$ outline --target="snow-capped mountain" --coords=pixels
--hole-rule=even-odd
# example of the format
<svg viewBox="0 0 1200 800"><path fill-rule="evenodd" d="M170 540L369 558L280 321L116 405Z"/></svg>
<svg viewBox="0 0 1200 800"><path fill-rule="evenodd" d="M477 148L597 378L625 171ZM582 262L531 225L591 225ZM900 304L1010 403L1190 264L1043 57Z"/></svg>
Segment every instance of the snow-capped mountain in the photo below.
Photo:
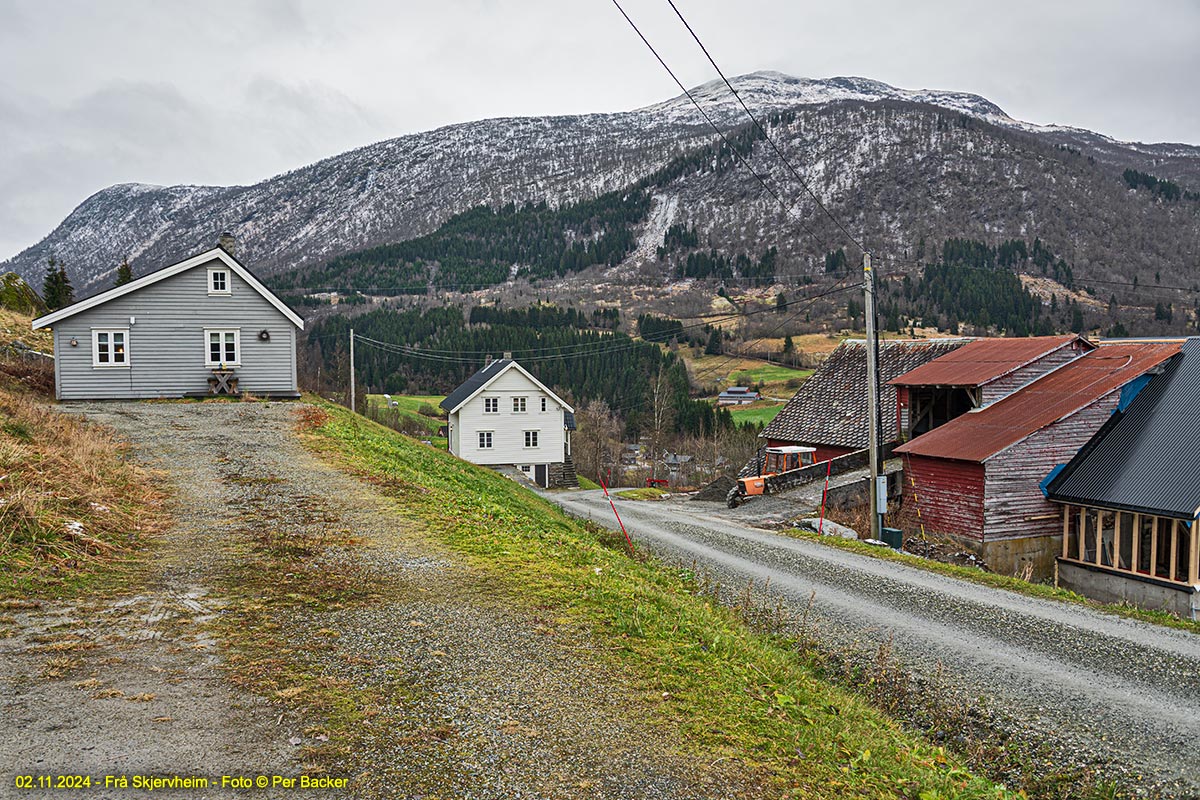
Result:
<svg viewBox="0 0 1200 800"><path fill-rule="evenodd" d="M245 187L116 185L89 197L43 240L0 265L37 284L49 256L62 258L80 295L109 285L118 264L126 257L139 274L212 245L223 230L234 233L245 261L266 274L313 265L350 251L429 233L450 216L477 205L547 200L553 206L628 186L684 152L710 142L715 136L687 98L682 96L624 113L538 118L505 118L463 123L369 145ZM805 79L759 71L733 80L741 98L758 113L793 109L795 117L780 130L780 143L830 207L882 247L909 248L920 238L952 235L1058 237L1057 250L1119 271L1123 253L1137 249L1137 269L1161 259L1163 274L1185 274L1179 262L1200 252L1200 227L1194 207L1156 210L1121 184L1120 171L1129 166L1200 189L1200 146L1125 144L1088 131L1015 121L987 99L966 93L899 89L865 78ZM758 250L761 242L792 238L781 250L801 272L837 241L834 233L798 241L794 225L758 188L751 175L739 174L737 180L711 183L685 176L662 197L653 220L689 221L705 232L710 245ZM745 115L722 81L698 86L692 94L723 129L746 123ZM751 159L787 197L800 191L760 142ZM1112 223L1081 236L1100 217L1095 208L1111 209ZM804 218L816 210L801 201L794 211Z"/></svg>

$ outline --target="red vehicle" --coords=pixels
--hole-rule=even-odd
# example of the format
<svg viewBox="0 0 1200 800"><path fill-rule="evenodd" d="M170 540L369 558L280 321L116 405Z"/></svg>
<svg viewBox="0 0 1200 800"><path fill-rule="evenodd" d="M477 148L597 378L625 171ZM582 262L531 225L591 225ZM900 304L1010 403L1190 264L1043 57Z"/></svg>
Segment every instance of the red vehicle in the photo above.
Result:
<svg viewBox="0 0 1200 800"><path fill-rule="evenodd" d="M647 478L644 485L648 488L658 488L665 489L669 487L669 482L667 479Z"/></svg>

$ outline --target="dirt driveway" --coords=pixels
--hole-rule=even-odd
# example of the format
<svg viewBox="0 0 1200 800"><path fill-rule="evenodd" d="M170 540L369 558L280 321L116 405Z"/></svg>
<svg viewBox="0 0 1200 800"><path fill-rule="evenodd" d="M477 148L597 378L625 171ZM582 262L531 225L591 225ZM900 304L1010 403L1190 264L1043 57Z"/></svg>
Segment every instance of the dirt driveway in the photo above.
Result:
<svg viewBox="0 0 1200 800"><path fill-rule="evenodd" d="M321 722L278 698L239 691L220 632L235 600L225 588L247 551L246 520L270 520L282 536L319 527L352 535L361 545L326 555L317 570L357 569L364 578L390 588L382 603L287 607L271 620L271 632L324 683L372 690L380 705L362 718L365 729L352 750L339 751L327 775L348 777L349 789L321 791L322 796L677 798L765 796L733 763L697 764L672 732L637 722L638 692L600 664L587 641L507 602L486 579L436 543L368 485L321 462L303 448L292 428L297 404L204 403L106 403L66 407L115 428L132 442L137 459L166 472L174 497L174 527L157 548L150 578L117 599L5 609L0 654L0 760L16 775L80 774L102 784L106 775L194 776L215 782L206 792L156 791L153 797L233 797L246 793L218 787L222 775L297 775L308 768L306 755L328 745ZM10 775L0 786L0 797L41 797L45 791L19 791ZM143 791L91 789L93 797L150 796ZM295 789L253 790L260 797L296 795Z"/></svg>

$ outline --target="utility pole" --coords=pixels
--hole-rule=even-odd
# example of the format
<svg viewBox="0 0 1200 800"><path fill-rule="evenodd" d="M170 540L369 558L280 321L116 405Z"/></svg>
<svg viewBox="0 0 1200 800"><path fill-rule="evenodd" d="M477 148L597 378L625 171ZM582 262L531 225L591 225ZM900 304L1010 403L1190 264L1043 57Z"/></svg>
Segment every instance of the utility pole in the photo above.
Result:
<svg viewBox="0 0 1200 800"><path fill-rule="evenodd" d="M355 337L353 327L349 332L350 339L349 346L350 376L350 408L352 412L356 410L356 382L355 369L354 346Z"/></svg>
<svg viewBox="0 0 1200 800"><path fill-rule="evenodd" d="M875 284L870 253L863 253L863 264L865 303L864 310L866 329L868 432L868 447L870 470L870 488L871 539L880 540L882 533L882 515L886 507L886 488L880 492L880 464L878 448L879 434L879 409L877 363L877 336L875 314Z"/></svg>

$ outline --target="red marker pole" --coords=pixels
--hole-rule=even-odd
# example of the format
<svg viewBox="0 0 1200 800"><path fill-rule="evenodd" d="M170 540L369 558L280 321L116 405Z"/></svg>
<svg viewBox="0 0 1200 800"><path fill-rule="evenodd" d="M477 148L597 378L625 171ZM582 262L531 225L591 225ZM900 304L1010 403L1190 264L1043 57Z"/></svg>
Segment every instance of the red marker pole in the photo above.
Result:
<svg viewBox="0 0 1200 800"><path fill-rule="evenodd" d="M832 458L827 460L827 474L825 479L822 497L820 520L818 530L818 534L823 534L823 523L825 516L826 501L828 486L831 470Z"/></svg>
<svg viewBox="0 0 1200 800"><path fill-rule="evenodd" d="M607 486L602 475L598 475L599 480L605 495L608 500L620 527L626 539L631 555L634 555L634 546L630 537L616 509L613 500L608 491Z"/></svg>

